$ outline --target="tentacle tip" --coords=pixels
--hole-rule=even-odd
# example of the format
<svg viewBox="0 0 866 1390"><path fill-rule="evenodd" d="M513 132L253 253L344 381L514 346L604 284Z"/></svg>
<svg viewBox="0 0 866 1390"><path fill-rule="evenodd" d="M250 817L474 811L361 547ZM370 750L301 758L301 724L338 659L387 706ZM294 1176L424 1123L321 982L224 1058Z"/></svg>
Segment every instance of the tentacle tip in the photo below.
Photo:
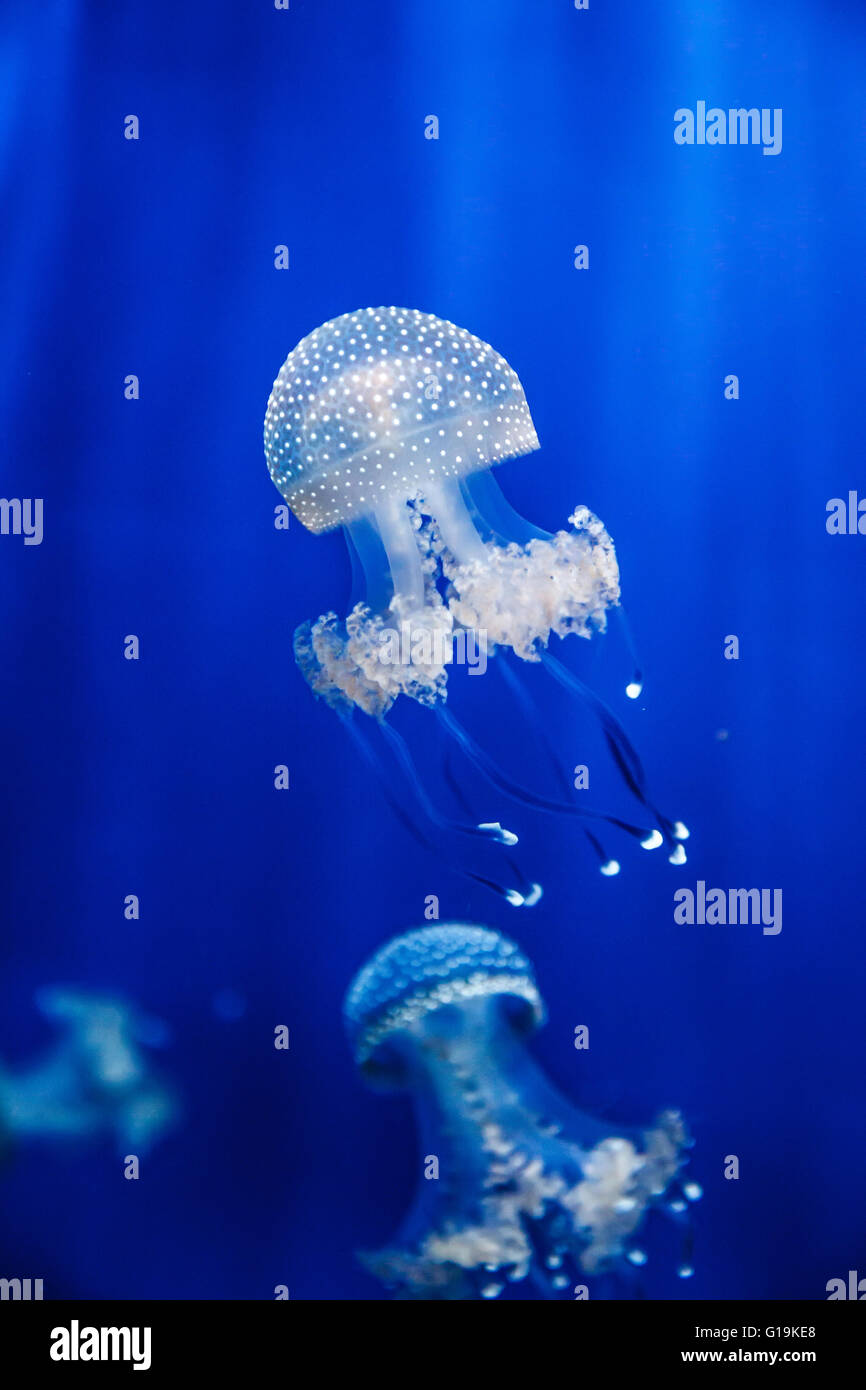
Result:
<svg viewBox="0 0 866 1390"><path fill-rule="evenodd" d="M641 694L643 689L643 683L633 680L626 686L625 691L628 698L634 700L638 698Z"/></svg>
<svg viewBox="0 0 866 1390"><path fill-rule="evenodd" d="M541 884L534 882L530 885L529 891L525 894L523 904L526 907L533 907L538 903L543 895L543 888Z"/></svg>
<svg viewBox="0 0 866 1390"><path fill-rule="evenodd" d="M689 1202L695 1202L701 1199L703 1195L703 1190L700 1184L694 1182L690 1182L683 1185L683 1194Z"/></svg>
<svg viewBox="0 0 866 1390"><path fill-rule="evenodd" d="M687 1279L692 1278L695 1272L694 1267L689 1264L683 1264L678 1268L677 1273L678 1277L682 1279Z"/></svg>
<svg viewBox="0 0 866 1390"><path fill-rule="evenodd" d="M687 862L687 857L682 845L679 843L668 857L668 862L675 866L679 866Z"/></svg>
<svg viewBox="0 0 866 1390"><path fill-rule="evenodd" d="M481 831L490 834L494 840L504 845L511 847L515 845L519 842L519 837L513 832L502 826L500 822L490 822L486 823L479 823L477 828Z"/></svg>
<svg viewBox="0 0 866 1390"><path fill-rule="evenodd" d="M640 840L641 847L647 850L652 850L660 846L663 842L663 837L659 830L653 829L644 838Z"/></svg>
<svg viewBox="0 0 866 1390"><path fill-rule="evenodd" d="M671 832L674 838L681 841L687 840L690 836L690 832L687 826L682 821L676 821L671 828Z"/></svg>
<svg viewBox="0 0 866 1390"><path fill-rule="evenodd" d="M504 891L505 900L513 907L519 907L525 905L525 898L521 893L514 889L508 889Z"/></svg>
<svg viewBox="0 0 866 1390"><path fill-rule="evenodd" d="M637 1248L635 1248L627 1252L627 1258L630 1263L638 1267L645 1265L648 1258L646 1252Z"/></svg>
<svg viewBox="0 0 866 1390"><path fill-rule="evenodd" d="M619 862L613 859L607 861L600 866L600 873L606 877L612 877L619 874L621 867Z"/></svg>

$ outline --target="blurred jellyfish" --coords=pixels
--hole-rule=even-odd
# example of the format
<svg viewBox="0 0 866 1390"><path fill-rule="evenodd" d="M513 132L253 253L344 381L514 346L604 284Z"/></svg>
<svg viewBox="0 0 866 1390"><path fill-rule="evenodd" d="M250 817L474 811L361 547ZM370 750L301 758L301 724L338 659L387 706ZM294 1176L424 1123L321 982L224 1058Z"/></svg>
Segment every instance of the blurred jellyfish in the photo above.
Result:
<svg viewBox="0 0 866 1390"><path fill-rule="evenodd" d="M295 659L314 692L345 717L401 817L417 835L420 823L513 846L517 837L496 820L459 819L437 808L417 774L409 747L385 717L401 694L435 710L449 740L501 794L539 810L582 818L586 827L612 823L650 849L667 842L671 862L684 863L685 826L660 814L650 798L639 758L614 713L548 650L552 638L603 630L621 595L614 544L599 519L582 505L569 518L570 528L551 535L527 523L508 505L490 473L491 466L540 447L521 383L512 368L491 346L451 323L415 310L386 307L360 310L331 320L303 339L285 360L269 397L264 426L265 454L272 479L295 515L312 533L344 528L355 575L355 601L345 620L332 611L296 629ZM478 743L445 705L448 667L463 663L476 673L486 668L487 655L505 647L524 663L542 663L554 679L598 719L622 780L641 806L645 823L637 824L576 804L568 780L560 778L562 795L550 796L522 786ZM411 813L400 800L392 777L350 716L358 709L378 723L412 801ZM525 883L518 889L483 879L515 906L537 902L541 887ZM511 672L508 679L537 729L545 723ZM593 831L587 830L604 874L619 872ZM643 686L638 672L626 689L634 698Z"/></svg>
<svg viewBox="0 0 866 1390"><path fill-rule="evenodd" d="M397 1237L389 1247L362 1257L369 1269L404 1298L496 1298L508 1282L531 1278L548 1297L570 1287L583 1275L645 1263L646 1255L636 1240L649 1208L662 1205L681 1224L687 1203L701 1195L696 1185L678 1181L689 1142L681 1115L667 1110L646 1131L625 1130L584 1114L555 1090L528 1054L525 1036L543 1021L544 1011L529 961L515 944L495 931L475 926L444 925L414 930L388 943L359 973L348 991L344 1011L357 1064L374 1087L412 1091L425 1164L438 1159L438 1179L425 1180ZM678 1273L690 1276L690 1238Z"/></svg>
<svg viewBox="0 0 866 1390"><path fill-rule="evenodd" d="M0 1067L0 1133L8 1143L35 1138L70 1139L111 1135L122 1152L130 1149L140 1154L148 1149L175 1118L175 1103L167 1090L152 1074L141 1046L160 1046L166 1038L162 1022L140 1014L129 1005L70 989L50 988L39 991L36 1002L44 1016L61 1024L62 1036L45 1058L26 1070L11 1071Z"/></svg>

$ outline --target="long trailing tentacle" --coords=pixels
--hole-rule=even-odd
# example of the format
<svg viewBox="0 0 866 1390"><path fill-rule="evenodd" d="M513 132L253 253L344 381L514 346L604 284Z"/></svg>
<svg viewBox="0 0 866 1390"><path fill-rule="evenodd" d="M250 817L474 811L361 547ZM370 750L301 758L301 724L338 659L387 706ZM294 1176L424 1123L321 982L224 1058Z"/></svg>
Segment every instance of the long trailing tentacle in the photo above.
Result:
<svg viewBox="0 0 866 1390"><path fill-rule="evenodd" d="M653 849L663 842L658 831L637 826L618 817L539 795L522 786L501 770L496 763L478 744L446 707L438 706L437 713L446 730L455 740L469 759L489 781L512 799L546 812L607 823L620 829L639 841L645 849Z"/></svg>
<svg viewBox="0 0 866 1390"><path fill-rule="evenodd" d="M540 658L544 666L563 687L586 702L593 711L601 724L610 746L617 754L618 762L622 767L624 775L628 777L630 788L639 799L644 800L649 809L654 809L646 800L646 776L640 759L626 732L610 708L578 677L548 651L540 651Z"/></svg>
<svg viewBox="0 0 866 1390"><path fill-rule="evenodd" d="M560 760L556 755L552 745L544 730L544 726L534 703L517 674L510 667L507 654L503 653L498 667L515 700L539 738L554 775L559 784L561 792L567 797L571 794L571 785ZM620 873L620 863L608 854L597 836L584 826L584 833L598 860L600 873L608 878Z"/></svg>
<svg viewBox="0 0 866 1390"><path fill-rule="evenodd" d="M639 757L625 730L611 709L585 683L549 652L541 651L540 659L553 678L570 693L585 702L592 710L600 724L612 756L627 786L635 797L650 813L658 823L671 851L672 862L679 864L685 862L685 855L680 842L689 836L686 827L679 821L673 822L658 809L648 791L646 775Z"/></svg>
<svg viewBox="0 0 866 1390"><path fill-rule="evenodd" d="M509 846L516 844L518 837L497 822L476 823L456 821L438 810L426 790L405 740L393 726L384 719L378 723L383 735L390 745L426 816L437 828L494 841Z"/></svg>
<svg viewBox="0 0 866 1390"><path fill-rule="evenodd" d="M525 891L510 888L496 880L484 876L454 861L452 857L446 855L430 836L422 831L416 818L409 814L395 794L387 770L379 756L349 714L342 717L342 721L361 756L374 773L387 803L400 824L420 846L435 856L444 859L463 876L485 887L512 906L532 905L532 885L524 885Z"/></svg>
<svg viewBox="0 0 866 1390"><path fill-rule="evenodd" d="M613 611L616 620L623 635L633 671L632 678L626 686L626 694L631 699L637 699L642 692L644 683L644 674L638 656L630 624L624 607L621 602Z"/></svg>
<svg viewBox="0 0 866 1390"><path fill-rule="evenodd" d="M559 784L560 790L564 796L569 797L571 790L569 780L563 769L561 760L557 755L547 734L535 703L525 689L523 683L509 664L509 653L502 652L497 667L509 688L512 696L540 741L552 772Z"/></svg>
<svg viewBox="0 0 866 1390"><path fill-rule="evenodd" d="M466 815L472 817L472 809L454 770L452 759L453 742L449 739L445 744L442 766L443 776L456 801ZM531 907L538 903L543 895L543 886L537 881L528 879L521 869L517 857L512 855L507 859L524 900L522 906Z"/></svg>

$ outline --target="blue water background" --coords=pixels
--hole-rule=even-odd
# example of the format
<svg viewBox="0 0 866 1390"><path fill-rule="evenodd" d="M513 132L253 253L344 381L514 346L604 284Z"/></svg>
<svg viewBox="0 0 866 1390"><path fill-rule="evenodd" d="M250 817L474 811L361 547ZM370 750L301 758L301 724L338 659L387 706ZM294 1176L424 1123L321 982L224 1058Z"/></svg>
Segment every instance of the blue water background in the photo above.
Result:
<svg viewBox="0 0 866 1390"><path fill-rule="evenodd" d="M361 1086L345 1044L339 1006L352 973L388 936L422 922L425 894L439 894L442 919L480 921L514 934L533 959L550 1018L533 1049L560 1087L617 1128L679 1104L697 1139L691 1168L707 1194L696 1212L695 1279L676 1280L676 1240L657 1227L642 1288L659 1298L823 1298L827 1279L865 1265L863 1181L864 538L826 535L826 500L866 486L863 467L864 153L862 4L743 0L572 7L568 0L292 0L288 14L261 3L111 5L7 0L0 18L0 282L5 310L0 385L3 496L45 498L44 544L0 537L2 769L0 1058L21 1067L51 1041L32 996L44 982L73 983L134 999L170 1024L171 1042L153 1060L183 1095L184 1117L127 1183L112 1145L26 1147L0 1177L3 1274L45 1278L46 1296L258 1298L382 1298L352 1254L392 1235L420 1172L406 1099L378 1097ZM497 470L511 503L550 530L584 502L616 538L628 614L648 677L643 698L627 702L628 656L617 635L565 656L611 698L643 755L659 799L692 827L686 867L616 841L624 873L606 882L573 825L518 811L471 783L481 811L518 825L524 864L546 887L534 911L513 911L416 846L389 814L328 708L314 703L291 658L296 623L346 603L350 571L340 536L276 531L260 431L270 384L290 347L338 312L376 304L410 305L452 319L498 347L521 375L543 445L540 454ZM697 101L784 109L784 149L677 147L672 113ZM673 890L704 879L710 886L782 888L783 931L675 925ZM505 763L545 779L495 674L455 684L455 705ZM592 725L532 668L525 678L566 768L582 761ZM626 805L599 758L593 801ZM241 1018L221 1017L213 996L230 989L245 1001ZM427 715L409 710L400 726L423 745ZM125 894L141 895L141 921L123 920ZM122 660L127 633L141 636L140 662ZM588 1054L571 1046L576 1023L592 1030ZM141 377L141 400L123 400L126 374ZM740 661L723 660L725 635L740 636ZM288 1054L271 1045L278 1023L292 1030ZM289 765L291 790L274 791L273 768ZM590 271L573 269L576 244L590 246ZM140 116L140 141L122 138L127 114ZM740 1156L740 1180L722 1179L727 1154ZM740 376L740 400L723 399L726 374ZM292 268L274 270L274 246L286 243ZM439 116L440 140L424 140L426 115Z"/></svg>

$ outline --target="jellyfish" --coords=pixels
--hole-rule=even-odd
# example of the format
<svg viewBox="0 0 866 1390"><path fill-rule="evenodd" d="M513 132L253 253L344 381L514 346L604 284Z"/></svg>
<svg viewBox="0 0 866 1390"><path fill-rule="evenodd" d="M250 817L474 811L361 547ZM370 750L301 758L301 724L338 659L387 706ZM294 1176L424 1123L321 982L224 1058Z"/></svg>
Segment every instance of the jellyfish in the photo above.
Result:
<svg viewBox="0 0 866 1390"><path fill-rule="evenodd" d="M526 1038L545 1018L531 963L516 944L495 930L473 925L445 924L410 931L390 941L359 971L346 996L344 1012L355 1060L366 1080L377 1089L409 1091L413 1094L422 1153L429 1172L396 1238L386 1248L361 1256L368 1269L403 1298L458 1299L497 1298L510 1283L530 1279L546 1298L560 1296L585 1277L642 1266L648 1256L639 1239L650 1208L663 1207L675 1221L687 1226L688 1202L701 1196L696 1184L681 1181L689 1140L681 1114L668 1109L644 1130L623 1129L582 1112L555 1089L528 1053ZM689 1232L679 1272L683 1278L691 1274Z"/></svg>
<svg viewBox="0 0 866 1390"><path fill-rule="evenodd" d="M36 1001L43 1016L59 1024L63 1034L48 1055L33 1065L16 1071L0 1065L0 1140L5 1148L32 1139L72 1140L110 1135L123 1153L130 1149L141 1155L156 1141L175 1116L175 1102L166 1087L154 1075L141 1045L160 1045L164 1038L164 1026L125 1003L67 988L51 987L40 990Z"/></svg>
<svg viewBox="0 0 866 1390"><path fill-rule="evenodd" d="M343 528L354 575L354 596L345 618L332 611L299 625L294 636L295 660L314 693L340 714L403 824L429 846L442 833L457 833L512 848L518 838L497 813L481 819L468 804L459 779L445 771L460 808L446 810L431 798L407 743L388 715L397 700L409 699L436 712L448 747L470 763L497 794L538 811L580 819L606 876L620 871L598 837L610 825L651 849L667 843L670 862L683 864L686 826L661 814L650 795L641 761L614 711L550 649L555 641L605 630L608 612L620 610L619 570L614 545L601 521L584 504L573 509L568 528L551 535L528 523L508 504L491 474L493 466L538 450L539 442L519 376L494 348L455 324L418 310L382 306L344 314L315 329L290 352L273 385L265 416L264 445L270 476L296 518L314 534ZM447 704L448 677L456 664L481 674L494 653L505 652L521 667L539 666L597 720L622 781L641 809L638 823L580 804L548 743L548 755L560 784L554 793L522 784L472 733ZM542 889L524 876L512 888L473 872L514 906L533 905ZM503 670L519 708L539 732L546 721L513 669ZM639 670L626 687L635 698L643 686ZM362 716L378 728L379 745L372 745Z"/></svg>

